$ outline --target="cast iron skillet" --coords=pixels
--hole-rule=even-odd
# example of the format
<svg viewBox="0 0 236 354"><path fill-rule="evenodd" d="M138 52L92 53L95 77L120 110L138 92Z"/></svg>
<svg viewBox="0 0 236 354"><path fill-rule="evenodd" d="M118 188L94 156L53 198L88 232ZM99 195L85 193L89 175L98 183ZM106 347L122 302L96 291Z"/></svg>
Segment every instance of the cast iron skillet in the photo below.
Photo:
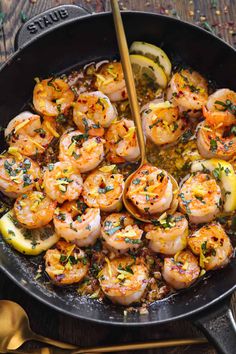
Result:
<svg viewBox="0 0 236 354"><path fill-rule="evenodd" d="M228 304L230 295L236 287L236 258L224 269L213 273L211 277L204 279L194 286L165 300L151 304L149 314L129 313L125 318L123 308L108 303L100 303L94 300L79 297L72 291L50 287L34 280L37 266L40 261L39 257L33 258L23 256L13 250L0 239L0 265L2 270L21 287L38 299L57 310L75 317L101 323L126 326L133 326L153 324L161 324L189 316L215 344L221 353L234 354L236 346L236 328ZM34 76L47 77L54 73L60 73L91 61L118 57L118 50L112 17L110 13L90 15L82 8L67 5L52 9L32 19L22 27L16 39L16 52L6 63L0 72L0 124L5 127L9 120L24 109L24 105L31 97L34 84ZM225 87L236 90L235 74L236 70L236 53L234 49L219 39L205 31L194 26L172 18L154 14L138 12L124 12L122 15L129 45L133 40L140 40L156 44L162 47L174 62L183 61L207 77L215 79L219 87ZM1 143L1 149L5 147L2 138Z"/></svg>

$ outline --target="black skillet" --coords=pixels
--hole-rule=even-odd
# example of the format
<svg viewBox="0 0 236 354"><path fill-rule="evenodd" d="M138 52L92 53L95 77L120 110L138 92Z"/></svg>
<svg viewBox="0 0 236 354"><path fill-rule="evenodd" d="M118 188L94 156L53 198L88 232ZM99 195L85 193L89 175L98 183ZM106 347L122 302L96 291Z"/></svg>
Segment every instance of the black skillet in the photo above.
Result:
<svg viewBox="0 0 236 354"><path fill-rule="evenodd" d="M190 288L167 299L152 304L148 314L129 313L125 318L123 308L108 303L100 303L95 300L80 298L73 292L62 289L53 288L34 280L37 266L42 259L23 256L13 250L0 239L0 265L2 270L21 287L38 299L57 310L78 318L108 324L126 326L145 326L153 324L161 324L183 318L188 317L198 326L215 345L222 354L236 354L236 327L228 304L232 293L236 288L236 260L235 257L226 268L215 272L209 277L201 281ZM24 109L24 105L31 97L34 84L34 76L47 77L53 73L62 73L95 60L114 58L118 56L118 51L112 15L108 13L89 15L84 9L70 5L65 5L47 11L35 17L22 26L16 38L16 52L6 63L0 71L0 124L5 127L9 120ZM236 90L235 74L236 70L236 53L233 48L211 34L199 28L176 19L154 14L138 12L124 12L122 15L129 44L136 40L149 42L162 47L168 54L172 61L186 63L207 77L216 80L218 86L230 88ZM2 138L1 143L3 149L4 145Z"/></svg>

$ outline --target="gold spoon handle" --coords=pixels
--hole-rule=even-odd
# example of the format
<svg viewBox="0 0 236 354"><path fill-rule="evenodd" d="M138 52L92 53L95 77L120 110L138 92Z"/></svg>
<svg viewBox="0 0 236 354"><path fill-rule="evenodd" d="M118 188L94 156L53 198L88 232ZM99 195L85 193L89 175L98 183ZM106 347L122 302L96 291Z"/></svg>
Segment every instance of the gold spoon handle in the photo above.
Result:
<svg viewBox="0 0 236 354"><path fill-rule="evenodd" d="M208 343L206 338L193 338L191 339L185 339L165 340L142 343L128 344L124 344L112 346L99 347L95 348L85 348L78 351L74 351L70 354L92 353L97 353L102 352L100 353L112 352L123 351L136 350L140 350L158 348L162 348L176 346L192 345Z"/></svg>
<svg viewBox="0 0 236 354"><path fill-rule="evenodd" d="M120 55L126 83L127 89L131 110L132 115L134 119L137 131L138 140L141 156L141 166L146 162L146 153L144 135L143 136L142 125L140 115L140 110L136 93L136 90L130 61L128 48L125 34L122 20L119 8L118 1L116 0L111 0L111 4L113 16L117 37Z"/></svg>
<svg viewBox="0 0 236 354"><path fill-rule="evenodd" d="M86 348L78 350L72 351L64 350L56 348L41 348L28 350L26 354L66 354L99 353L116 352L120 351L139 350L170 347L179 346L195 345L202 344L207 344L207 338L191 338L189 339L185 339L165 340L157 341L142 343L128 344L124 344L112 346L99 347L91 348ZM9 351L9 353L23 353L15 350L13 351Z"/></svg>
<svg viewBox="0 0 236 354"><path fill-rule="evenodd" d="M34 333L30 340L33 340L49 344L59 348L66 349L78 349L78 346L73 345L56 340L39 335Z"/></svg>

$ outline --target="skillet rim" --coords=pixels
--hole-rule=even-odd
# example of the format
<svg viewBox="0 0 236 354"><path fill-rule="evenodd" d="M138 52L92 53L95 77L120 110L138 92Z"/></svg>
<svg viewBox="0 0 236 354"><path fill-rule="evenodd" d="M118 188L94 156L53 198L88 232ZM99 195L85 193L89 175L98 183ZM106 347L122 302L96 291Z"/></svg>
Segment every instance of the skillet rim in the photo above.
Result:
<svg viewBox="0 0 236 354"><path fill-rule="evenodd" d="M202 306L198 309L192 310L176 316L170 318L159 320L155 320L148 322L123 322L119 321L115 322L111 319L111 321L105 320L95 319L92 317L89 318L85 316L69 311L51 303L39 295L34 293L14 277L12 273L11 273L5 268L0 264L0 268L8 277L10 279L25 292L29 295L34 297L37 300L41 302L45 305L62 314L76 319L104 325L111 325L115 327L133 327L152 326L165 324L176 321L192 317L203 312L218 303L224 300L236 290L236 284L231 288L218 297ZM169 297L161 299L159 302L164 302L170 300L172 296L178 296L178 292Z"/></svg>
<svg viewBox="0 0 236 354"><path fill-rule="evenodd" d="M170 318L159 320L153 320L150 322L115 322L112 320L105 320L95 319L92 317L87 317L78 313L71 312L70 311L51 303L45 298L43 298L38 294L23 285L20 280L17 279L5 266L0 263L0 269L18 286L31 296L56 311L74 318L91 322L106 325L132 327L159 325L186 318L193 316L205 310L229 296L236 288L236 282L233 286L213 300L201 306L200 308L188 311ZM77 18L71 19L57 25L57 26L49 28L46 32L40 33L36 35L29 41L18 48L15 52L10 55L6 61L0 68L0 76L5 67L10 65L12 60L19 55L21 51L27 48L33 43L61 27L68 26L78 21L84 21L91 17L103 17L112 16L111 12L107 11L106 12L96 13L81 16ZM229 48L236 54L236 49L225 41L214 34L192 23L165 15L143 11L122 11L122 15L137 15L141 14L158 18L159 17L164 19L170 22L179 23L179 22L192 29L201 33L203 32L213 40L218 42ZM160 300L160 302L168 301L171 297ZM53 7L47 10L49 10L57 7Z"/></svg>

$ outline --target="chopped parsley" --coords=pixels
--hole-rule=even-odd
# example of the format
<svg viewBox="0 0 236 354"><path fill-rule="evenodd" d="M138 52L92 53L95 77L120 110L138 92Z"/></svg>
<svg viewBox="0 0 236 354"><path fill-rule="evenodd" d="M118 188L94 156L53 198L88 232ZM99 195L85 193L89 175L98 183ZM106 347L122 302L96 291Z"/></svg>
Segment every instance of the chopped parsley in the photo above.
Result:
<svg viewBox="0 0 236 354"><path fill-rule="evenodd" d="M81 154L78 154L74 151L73 151L72 155L77 161L81 156Z"/></svg>
<svg viewBox="0 0 236 354"><path fill-rule="evenodd" d="M116 233L116 232L122 228L121 224L120 226L117 226L107 230L105 230L106 234L109 234L107 235L111 236Z"/></svg>
<svg viewBox="0 0 236 354"><path fill-rule="evenodd" d="M99 129L100 128L100 124L98 123L96 124L92 124L92 128L97 129Z"/></svg>
<svg viewBox="0 0 236 354"><path fill-rule="evenodd" d="M121 266L121 263L117 268L118 270L127 272L131 274L135 274L134 273L131 267L132 267L134 263L130 264L124 267Z"/></svg>
<svg viewBox="0 0 236 354"><path fill-rule="evenodd" d="M149 129L152 129L153 127L158 125L158 124L163 120L159 119L157 121L150 125L149 124Z"/></svg>
<svg viewBox="0 0 236 354"><path fill-rule="evenodd" d="M174 132L178 129L178 125L175 121L172 125L172 132Z"/></svg>
<svg viewBox="0 0 236 354"><path fill-rule="evenodd" d="M194 197L202 203L202 204L206 204L206 203L203 199L203 197L195 195L197 196Z"/></svg>
<svg viewBox="0 0 236 354"><path fill-rule="evenodd" d="M191 202L191 200L186 200L184 194L185 193L180 193L179 195L181 199L183 204L185 207L188 214L191 214L191 209L190 211L189 205Z"/></svg>
<svg viewBox="0 0 236 354"><path fill-rule="evenodd" d="M208 255L215 256L216 254L216 253L215 249L211 247L209 249L207 246L207 241L206 241L202 243L201 246L201 250L203 255L206 256L210 256Z"/></svg>
<svg viewBox="0 0 236 354"><path fill-rule="evenodd" d="M233 126L232 126L230 130L231 134L234 134L236 137L236 125L235 125Z"/></svg>
<svg viewBox="0 0 236 354"><path fill-rule="evenodd" d="M132 239L127 237L124 239L126 243L133 244L140 244L142 241L139 239Z"/></svg>
<svg viewBox="0 0 236 354"><path fill-rule="evenodd" d="M86 211L87 207L87 205L83 202L79 200L77 202L77 207L78 209L81 213L82 214Z"/></svg>
<svg viewBox="0 0 236 354"><path fill-rule="evenodd" d="M227 177L230 173L230 169L228 167L224 168L219 162L218 167L215 168L212 172L212 173L214 177L217 181L220 181L222 177L222 173L224 170L224 172Z"/></svg>
<svg viewBox="0 0 236 354"><path fill-rule="evenodd" d="M25 174L24 176L23 174L23 178L24 184L23 182L23 187L26 187L32 184L32 183L31 179L29 175Z"/></svg>
<svg viewBox="0 0 236 354"><path fill-rule="evenodd" d="M62 124L66 122L67 120L67 119L64 114L60 113L59 114L56 118L56 122L60 124Z"/></svg>
<svg viewBox="0 0 236 354"><path fill-rule="evenodd" d="M82 118L82 121L85 128L85 132L87 133L89 129L89 127L88 122L86 118Z"/></svg>
<svg viewBox="0 0 236 354"><path fill-rule="evenodd" d="M207 241L203 242L201 245L201 249L204 255L206 253L207 249Z"/></svg>
<svg viewBox="0 0 236 354"><path fill-rule="evenodd" d="M217 145L217 141L214 139L210 139L210 149L212 152L216 152L218 146Z"/></svg>
<svg viewBox="0 0 236 354"><path fill-rule="evenodd" d="M66 264L69 263L70 265L74 265L78 263L78 262L82 260L78 258L76 258L76 257L72 255L68 256L63 254L62 253L60 257L60 261L62 264Z"/></svg>
<svg viewBox="0 0 236 354"><path fill-rule="evenodd" d="M12 162L12 164L10 163L6 160L5 159L4 166L4 167L7 172L10 176L16 176L16 173L12 167L13 166L15 162Z"/></svg>
<svg viewBox="0 0 236 354"><path fill-rule="evenodd" d="M47 83L47 85L52 87L56 90L54 91L61 92L61 89L55 85L55 82L53 82L57 79L54 77L52 77Z"/></svg>
<svg viewBox="0 0 236 354"><path fill-rule="evenodd" d="M202 172L206 174L209 174L210 172L210 170L205 167L204 164L201 164L202 168Z"/></svg>
<svg viewBox="0 0 236 354"><path fill-rule="evenodd" d="M88 259L85 257L84 257L80 259L82 261L83 265L86 265L88 263Z"/></svg>
<svg viewBox="0 0 236 354"><path fill-rule="evenodd" d="M223 108L222 109L218 109L218 110L223 111L228 111L234 115L236 115L236 105L233 104L231 100L227 99L225 102L219 101L215 101L215 104L219 105Z"/></svg>
<svg viewBox="0 0 236 354"><path fill-rule="evenodd" d="M51 171L53 170L54 166L54 165L55 164L52 163L48 164L48 170Z"/></svg>
<svg viewBox="0 0 236 354"><path fill-rule="evenodd" d="M46 131L42 128L37 128L39 129L35 129L34 132L38 133L42 138L45 138L46 134Z"/></svg>
<svg viewBox="0 0 236 354"><path fill-rule="evenodd" d="M57 215L57 219L62 220L60 221L65 221L66 219L66 214L62 213L60 213Z"/></svg>
<svg viewBox="0 0 236 354"><path fill-rule="evenodd" d="M71 230L75 231L75 232L79 231L77 229L73 227L73 223L72 221L69 225Z"/></svg>
<svg viewBox="0 0 236 354"><path fill-rule="evenodd" d="M90 272L92 275L93 276L97 277L99 272L100 272L101 268L96 262L93 262L90 268Z"/></svg>
<svg viewBox="0 0 236 354"><path fill-rule="evenodd" d="M107 104L107 102L105 98L100 98L97 100L97 104L101 105L103 111L104 109L105 111L106 106L105 108L105 104Z"/></svg>
<svg viewBox="0 0 236 354"><path fill-rule="evenodd" d="M98 193L100 194L104 194L112 190L114 190L114 187L112 186L107 186L104 188L98 188Z"/></svg>
<svg viewBox="0 0 236 354"><path fill-rule="evenodd" d="M25 172L30 169L31 165L31 163L29 159L27 158L25 158L23 162L23 172Z"/></svg>
<svg viewBox="0 0 236 354"><path fill-rule="evenodd" d="M186 130L183 134L181 138L181 142L185 143L189 141L193 134L191 130L189 129L187 130Z"/></svg>
<svg viewBox="0 0 236 354"><path fill-rule="evenodd" d="M77 216L77 222L78 220L81 224L82 220L81 216Z"/></svg>
<svg viewBox="0 0 236 354"><path fill-rule="evenodd" d="M86 132L85 134L75 135L71 138L72 142L80 143L82 140L87 140L89 136L88 135Z"/></svg>
<svg viewBox="0 0 236 354"><path fill-rule="evenodd" d="M132 184L137 185L139 184L141 180L139 178L135 178L132 182Z"/></svg>

